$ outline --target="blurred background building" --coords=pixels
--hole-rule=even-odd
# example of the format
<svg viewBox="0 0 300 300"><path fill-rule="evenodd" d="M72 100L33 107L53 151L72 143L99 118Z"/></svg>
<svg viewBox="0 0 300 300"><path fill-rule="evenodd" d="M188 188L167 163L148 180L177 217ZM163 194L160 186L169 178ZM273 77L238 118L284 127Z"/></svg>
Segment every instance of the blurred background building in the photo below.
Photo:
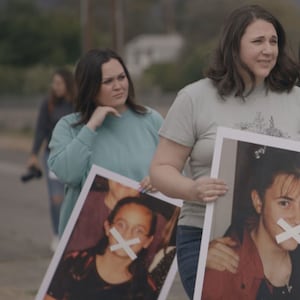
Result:
<svg viewBox="0 0 300 300"><path fill-rule="evenodd" d="M178 34L144 34L136 37L130 41L125 45L125 53L124 57L128 68L131 74L136 77L141 76L146 69L155 64L174 63L179 58L180 52L183 48L184 44L183 38Z"/></svg>

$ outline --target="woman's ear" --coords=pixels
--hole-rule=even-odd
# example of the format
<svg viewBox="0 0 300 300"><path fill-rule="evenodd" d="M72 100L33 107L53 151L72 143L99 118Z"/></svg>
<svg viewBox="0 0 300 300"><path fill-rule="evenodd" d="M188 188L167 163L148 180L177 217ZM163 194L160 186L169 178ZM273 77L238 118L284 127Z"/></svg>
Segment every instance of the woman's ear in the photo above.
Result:
<svg viewBox="0 0 300 300"><path fill-rule="evenodd" d="M251 193L252 203L255 210L258 214L261 214L262 210L262 202L259 195L258 194L256 190L253 190Z"/></svg>
<svg viewBox="0 0 300 300"><path fill-rule="evenodd" d="M109 222L106 220L104 222L104 228L106 236L109 236L110 228L111 230Z"/></svg>
<svg viewBox="0 0 300 300"><path fill-rule="evenodd" d="M152 236L148 237L147 239L143 244L143 248L145 249L149 247L149 246L152 242L154 238L153 234Z"/></svg>

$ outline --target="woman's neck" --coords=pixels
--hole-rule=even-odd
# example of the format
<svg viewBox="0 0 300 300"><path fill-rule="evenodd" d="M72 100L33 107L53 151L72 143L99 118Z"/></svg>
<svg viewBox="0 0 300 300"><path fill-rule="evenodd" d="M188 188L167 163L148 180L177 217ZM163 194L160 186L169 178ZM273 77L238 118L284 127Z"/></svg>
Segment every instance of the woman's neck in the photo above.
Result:
<svg viewBox="0 0 300 300"><path fill-rule="evenodd" d="M256 93L259 93L263 91L266 91L266 88L264 82L262 81L263 82L255 83L252 87L252 83L251 85L250 83L245 85L244 97L245 96L250 96ZM250 95L249 93L250 91Z"/></svg>
<svg viewBox="0 0 300 300"><path fill-rule="evenodd" d="M105 281L112 284L119 284L127 281L132 278L132 274L128 271L128 267L131 262L130 258L117 257L117 256L113 254L110 250L106 250L106 252L102 255L96 255L96 265L97 271L100 277Z"/></svg>
<svg viewBox="0 0 300 300"><path fill-rule="evenodd" d="M251 237L256 246L263 265L264 272L265 276L272 285L276 287L280 287L284 286L288 284L292 269L291 261L290 256L288 251L280 248L276 242L272 240L268 234L265 234L265 231L259 229L259 228L251 232Z"/></svg>
<svg viewBox="0 0 300 300"><path fill-rule="evenodd" d="M117 107L114 108L121 114L128 110L128 106L125 104Z"/></svg>

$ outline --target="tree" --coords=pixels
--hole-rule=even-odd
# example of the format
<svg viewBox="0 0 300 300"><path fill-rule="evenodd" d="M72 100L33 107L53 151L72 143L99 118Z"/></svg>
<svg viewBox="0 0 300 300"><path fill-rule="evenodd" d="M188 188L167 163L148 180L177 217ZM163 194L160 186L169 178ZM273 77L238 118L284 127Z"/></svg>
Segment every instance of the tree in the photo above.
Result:
<svg viewBox="0 0 300 300"><path fill-rule="evenodd" d="M48 15L39 11L36 5L32 1L12 0L7 2L0 16L0 24L1 28L0 35L0 64L4 65L23 66L29 66L40 63L49 64L73 63L78 57L80 53L79 36L79 24L74 17L52 13Z"/></svg>

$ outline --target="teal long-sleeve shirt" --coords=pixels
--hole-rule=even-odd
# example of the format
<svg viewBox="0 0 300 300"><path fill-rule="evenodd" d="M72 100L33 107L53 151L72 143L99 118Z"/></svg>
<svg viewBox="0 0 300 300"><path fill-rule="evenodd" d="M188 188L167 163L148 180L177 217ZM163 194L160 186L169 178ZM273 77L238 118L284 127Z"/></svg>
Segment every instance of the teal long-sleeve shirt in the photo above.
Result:
<svg viewBox="0 0 300 300"><path fill-rule="evenodd" d="M79 120L79 113L71 114L62 118L55 126L49 146L50 150L50 154L48 162L49 167L56 175L59 179L65 183L65 195L60 214L59 233L61 236L73 209L82 187L93 164L97 165L137 181L141 181L144 177L148 175L149 167L159 140L158 131L162 124L163 118L159 113L151 109L144 115L137 114L128 108L119 118L111 115L108 115L101 126L95 132L84 125L75 126L71 126Z"/></svg>

